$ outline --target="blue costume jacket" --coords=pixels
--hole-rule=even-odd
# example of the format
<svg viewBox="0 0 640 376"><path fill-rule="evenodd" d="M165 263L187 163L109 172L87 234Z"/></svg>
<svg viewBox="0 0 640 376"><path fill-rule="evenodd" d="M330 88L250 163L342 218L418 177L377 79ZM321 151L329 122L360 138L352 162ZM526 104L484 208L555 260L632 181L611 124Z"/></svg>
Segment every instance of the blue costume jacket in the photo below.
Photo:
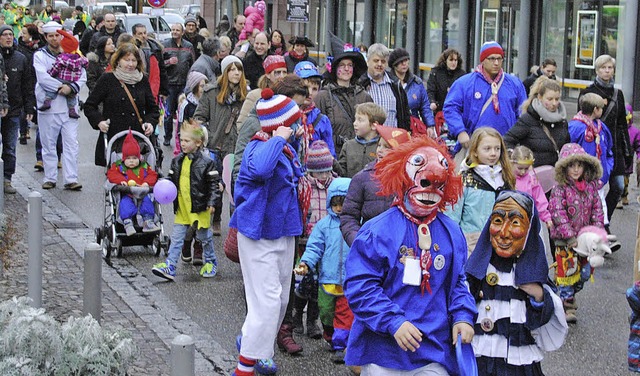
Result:
<svg viewBox="0 0 640 376"><path fill-rule="evenodd" d="M613 138L606 124L602 123L602 131L600 134L600 145L602 153L601 152L600 160L603 170L603 174L600 180L606 184L609 180L610 173L613 169L614 160L613 147ZM571 120L568 125L568 128L572 143L577 143L590 155L597 157L596 152L596 144L595 140L591 142L587 142L585 138L585 132L587 125L579 120Z"/></svg>
<svg viewBox="0 0 640 376"><path fill-rule="evenodd" d="M385 367L400 370L413 370L434 362L441 364L451 374L458 373L452 341L452 326L459 322L473 323L476 312L475 303L467 287L463 267L467 257L466 241L459 226L440 212L429 226L432 237L432 247L431 252L434 262L429 270L432 293L426 292L422 295L420 286L409 286L402 283L404 268L399 251L402 245L416 250L416 255L420 254L418 247L417 225L407 219L397 207L393 207L366 223L359 232L351 248L346 265L345 295L355 316L349 339L345 360L348 365L363 365L373 363ZM404 351L398 346L393 336L405 321L409 321L423 333L423 339L417 352Z"/></svg>
<svg viewBox="0 0 640 376"><path fill-rule="evenodd" d="M445 100L443 110L445 119L451 134L456 138L460 132L466 131L470 136L477 127L488 126L494 128L503 136L516 122L520 113L520 107L527 97L522 82L516 77L504 72L504 80L498 92L499 108L500 112L496 113L491 102L481 116L482 108L491 97L491 86L480 73L475 71L461 77L453 83Z"/></svg>
<svg viewBox="0 0 640 376"><path fill-rule="evenodd" d="M298 180L302 175L298 158L294 149L281 137L274 137L265 141L255 138L247 144L237 180L235 184L234 196L236 207L228 226L237 228L239 232L245 236L254 240L265 239L276 239L287 236L297 236L302 234L301 212L299 208L297 189ZM284 153L284 147L290 151L290 157Z"/></svg>
<svg viewBox="0 0 640 376"><path fill-rule="evenodd" d="M313 137L311 143L318 140L321 140L326 142L331 153L334 158L337 159L335 148L333 141L333 132L330 120L328 116L323 116L314 126L314 130ZM321 111L317 108L315 108L307 114L307 121L309 125L315 122L318 116L321 116Z"/></svg>

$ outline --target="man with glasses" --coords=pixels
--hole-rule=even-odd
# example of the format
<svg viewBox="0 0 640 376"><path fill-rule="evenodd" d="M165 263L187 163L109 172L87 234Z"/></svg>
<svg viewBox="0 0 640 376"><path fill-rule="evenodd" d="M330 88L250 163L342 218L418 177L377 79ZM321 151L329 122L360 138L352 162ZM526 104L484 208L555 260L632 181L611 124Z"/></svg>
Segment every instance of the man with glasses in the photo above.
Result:
<svg viewBox="0 0 640 376"><path fill-rule="evenodd" d="M453 83L445 100L443 109L445 120L449 128L451 135L455 136L462 147L467 148L472 134L477 127L488 126L493 128L503 135L515 124L519 116L521 104L527 99L523 84L518 78L503 71L504 50L496 41L483 43L480 52L480 64L473 71L461 77Z"/></svg>

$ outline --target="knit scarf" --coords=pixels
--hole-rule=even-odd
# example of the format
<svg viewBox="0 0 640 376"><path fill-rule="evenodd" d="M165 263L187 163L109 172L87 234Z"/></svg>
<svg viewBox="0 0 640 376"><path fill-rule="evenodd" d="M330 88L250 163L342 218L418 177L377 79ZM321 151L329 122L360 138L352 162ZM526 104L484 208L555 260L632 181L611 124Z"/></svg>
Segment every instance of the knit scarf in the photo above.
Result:
<svg viewBox="0 0 640 376"><path fill-rule="evenodd" d="M301 158L305 167L307 163L308 154L307 152L310 144L312 143L314 131L314 127L312 122L308 122L308 114L315 108L315 104L312 102L307 108L301 109L302 115L302 119L301 123L303 127L304 131L301 142L300 149ZM319 113L318 116L322 116Z"/></svg>
<svg viewBox="0 0 640 376"><path fill-rule="evenodd" d="M475 71L481 74L486 81L491 87L491 97L494 110L498 115L500 112L498 96L498 89L499 91L498 85L504 73L505 72L501 69L493 80L488 73L486 73L481 63L475 69Z"/></svg>
<svg viewBox="0 0 640 376"><path fill-rule="evenodd" d="M130 85L135 84L141 81L143 77L143 73L137 69L132 72L125 72L121 67L116 67L113 72L115 77L120 81L124 82L126 84Z"/></svg>
<svg viewBox="0 0 640 376"><path fill-rule="evenodd" d="M562 102L559 102L559 106L555 112L552 112L547 109L538 98L534 98L531 104L533 108L538 114L543 121L550 123L555 123L563 121L566 117L566 110Z"/></svg>
<svg viewBox="0 0 640 376"><path fill-rule="evenodd" d="M582 122L586 125L585 134L585 141L590 143L595 141L596 147L596 157L600 160L602 153L600 142L600 134L602 130L602 122L596 118L595 122L591 117L584 114L580 111L573 118L573 120L577 120Z"/></svg>
<svg viewBox="0 0 640 376"><path fill-rule="evenodd" d="M268 141L271 137L272 136L267 133L262 131L258 131L251 139L252 140L257 140L264 141L264 142ZM294 156L293 153L289 148L288 145L283 146L283 153L292 161Z"/></svg>
<svg viewBox="0 0 640 376"><path fill-rule="evenodd" d="M231 105L237 101L237 97L235 91L231 91L229 95L227 97L224 104Z"/></svg>
<svg viewBox="0 0 640 376"><path fill-rule="evenodd" d="M296 53L292 48L292 50L288 52L290 56L297 60L302 60L305 58L306 54L306 52L301 54Z"/></svg>
<svg viewBox="0 0 640 376"><path fill-rule="evenodd" d="M613 78L609 81L607 82L603 81L600 77L596 76L595 82L600 86L606 88L613 88L615 83L614 79Z"/></svg>
<svg viewBox="0 0 640 376"><path fill-rule="evenodd" d="M272 46L271 47L274 54L279 55L283 55L283 50L282 45L283 47L282 43L278 44L276 44L272 42Z"/></svg>

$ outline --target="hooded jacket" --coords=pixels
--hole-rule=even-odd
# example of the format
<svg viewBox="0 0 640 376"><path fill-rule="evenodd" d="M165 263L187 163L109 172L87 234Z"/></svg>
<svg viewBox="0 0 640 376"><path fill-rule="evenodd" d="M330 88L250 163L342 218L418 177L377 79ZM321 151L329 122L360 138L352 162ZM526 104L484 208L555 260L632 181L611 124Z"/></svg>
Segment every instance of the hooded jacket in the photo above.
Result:
<svg viewBox="0 0 640 376"><path fill-rule="evenodd" d="M319 273L319 277L318 282L322 284L337 284L342 285L345 277L345 265L347 256L350 248L344 240L340 231L340 220L338 214L333 211L330 203L332 198L336 196L346 196L351 179L345 178L337 178L329 185L326 203L328 215L316 223L307 242L305 251L301 259L310 269Z"/></svg>

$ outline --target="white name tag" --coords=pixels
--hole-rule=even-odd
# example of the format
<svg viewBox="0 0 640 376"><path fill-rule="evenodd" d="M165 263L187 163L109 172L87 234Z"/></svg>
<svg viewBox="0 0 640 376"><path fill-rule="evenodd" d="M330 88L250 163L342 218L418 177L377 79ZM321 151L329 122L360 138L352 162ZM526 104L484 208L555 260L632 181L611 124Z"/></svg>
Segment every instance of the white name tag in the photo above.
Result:
<svg viewBox="0 0 640 376"><path fill-rule="evenodd" d="M407 285L416 286L420 286L421 279L421 275L420 260L415 258L407 257L405 260L405 265L403 277L403 284Z"/></svg>

